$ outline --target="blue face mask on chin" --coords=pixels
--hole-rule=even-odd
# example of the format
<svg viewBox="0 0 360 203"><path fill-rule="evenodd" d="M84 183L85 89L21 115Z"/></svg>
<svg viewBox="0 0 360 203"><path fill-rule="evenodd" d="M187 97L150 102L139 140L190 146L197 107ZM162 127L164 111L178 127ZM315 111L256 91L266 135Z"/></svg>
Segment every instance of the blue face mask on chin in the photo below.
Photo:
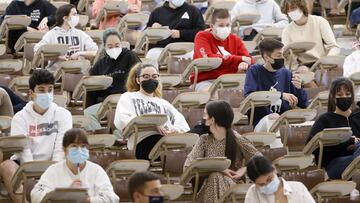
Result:
<svg viewBox="0 0 360 203"><path fill-rule="evenodd" d="M44 109L48 109L53 101L53 93L36 93L36 97L35 102L40 108Z"/></svg>
<svg viewBox="0 0 360 203"><path fill-rule="evenodd" d="M268 184L264 186L263 185L260 189L260 192L265 195L271 195L275 193L278 189L280 184L280 179L275 175L274 174L274 179Z"/></svg>
<svg viewBox="0 0 360 203"><path fill-rule="evenodd" d="M71 147L70 149L69 147L67 158L70 162L76 165L81 164L82 164L87 160L89 159L89 150L85 147Z"/></svg>

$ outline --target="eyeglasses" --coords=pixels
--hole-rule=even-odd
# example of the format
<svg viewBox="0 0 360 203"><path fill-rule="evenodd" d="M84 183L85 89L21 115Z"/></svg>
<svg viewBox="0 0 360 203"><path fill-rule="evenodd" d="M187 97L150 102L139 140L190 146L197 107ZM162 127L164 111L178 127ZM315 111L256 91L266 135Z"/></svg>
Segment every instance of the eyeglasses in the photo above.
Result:
<svg viewBox="0 0 360 203"><path fill-rule="evenodd" d="M151 79L149 78L156 79L157 79L161 76L158 74L151 74L153 75L148 74L144 74L139 76L145 79Z"/></svg>

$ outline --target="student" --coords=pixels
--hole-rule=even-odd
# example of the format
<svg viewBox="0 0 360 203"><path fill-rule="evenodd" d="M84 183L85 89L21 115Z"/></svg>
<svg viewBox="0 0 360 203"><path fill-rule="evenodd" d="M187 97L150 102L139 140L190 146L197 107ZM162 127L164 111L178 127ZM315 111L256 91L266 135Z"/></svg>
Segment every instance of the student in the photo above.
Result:
<svg viewBox="0 0 360 203"><path fill-rule="evenodd" d="M4 15L1 20L2 21L4 20L5 16L10 15L25 15L31 17L31 22L27 29L21 30L13 30L9 31L8 36L8 46L13 55L15 52L14 48L15 44L22 34L27 31L33 32L34 31L43 31L45 32L49 30L49 28L55 24L55 19L56 7L52 5L49 1L45 0L22 0L24 1L17 0L13 0L7 7Z"/></svg>
<svg viewBox="0 0 360 203"><path fill-rule="evenodd" d="M353 116L351 108L354 102L354 90L352 82L346 78L338 78L332 82L330 89L328 103L328 112L320 116L315 122L310 132L306 142L308 143L316 134L327 128L333 128L350 127L353 132L353 136L348 140L336 146L332 146L324 147L323 156L321 166L325 168L330 179L341 179L341 174L345 169L360 153L359 134L359 126L355 124L357 123L359 118L356 114ZM314 151L315 159L318 162L319 153L319 149Z"/></svg>
<svg viewBox="0 0 360 203"><path fill-rule="evenodd" d="M247 167L247 174L251 181L255 183L251 186L247 192L245 199L245 203L260 203L264 202L269 203L281 202L298 203L315 203L315 201L311 195L306 187L301 182L293 181L287 181L277 176L277 171L272 165L271 161L265 157L261 156L255 156L248 162Z"/></svg>
<svg viewBox="0 0 360 203"><path fill-rule="evenodd" d="M252 65L248 72L247 70L244 88L244 95L247 96L253 92L260 91L277 91L281 92L281 97L277 102L268 107L261 107L255 108L254 119L253 121L254 131L259 132L267 132L270 128L272 124L282 113L295 107L306 108L307 104L307 95L305 91L302 87L302 81L297 73L291 73L290 70L284 67L284 59L282 51L283 45L280 41L273 39L264 39L258 46L262 57L265 61L264 65L258 64Z"/></svg>
<svg viewBox="0 0 360 203"><path fill-rule="evenodd" d="M135 173L129 178L128 185L128 189L129 195L133 203L150 203L155 202L159 203L163 202L163 193L161 190L161 184L159 176L154 173L146 171L142 172L139 172Z"/></svg>
<svg viewBox="0 0 360 203"><path fill-rule="evenodd" d="M199 9L183 0L166 0L163 5L155 9L151 14L148 22L147 27L160 28L158 27L168 26L172 33L170 37L164 40L158 42L155 46L157 48L150 49L146 56L146 58L157 60L161 52L165 46L171 43L178 42L193 42L196 34L201 30L205 29L205 25L202 14Z"/></svg>
<svg viewBox="0 0 360 203"><path fill-rule="evenodd" d="M333 32L327 20L320 16L311 15L306 4L306 0L285 0L283 7L283 12L287 14L292 20L292 21L284 30L282 34L282 41L285 46L291 43L307 41L315 43L315 47L304 54L298 58L299 62L309 66L322 56L335 56L340 54L340 49L337 43Z"/></svg>
<svg viewBox="0 0 360 203"><path fill-rule="evenodd" d="M108 16L106 20L105 19L100 22L99 29L116 28L121 18L121 16L119 15L110 15L112 16ZM128 12L131 13L136 13L140 12L141 6L141 1L139 0L128 0ZM93 4L92 5L92 14L93 16L97 16L100 12L100 11L103 7L105 3L105 0L95 0Z"/></svg>
<svg viewBox="0 0 360 203"><path fill-rule="evenodd" d="M231 15L232 19L234 19L241 14L252 13L256 13L260 14L261 18L255 23L249 26L241 27L239 35L242 36L244 41L249 41L253 40L256 35L261 32L264 28L271 27L283 28L288 24L288 20L287 16L282 13L280 8L278 4L273 0L241 0L243 1L238 1L231 11Z"/></svg>
<svg viewBox="0 0 360 203"><path fill-rule="evenodd" d="M207 91L214 81L215 79L224 74L235 73L245 73L251 63L252 65L254 62L240 38L231 33L231 19L228 10L224 9L216 9L213 13L211 21L210 30L201 31L196 35L194 43L194 59L200 58L213 57L221 58L222 62L221 66L214 70L198 73L198 78L196 86L196 91ZM190 78L192 83L194 83L194 74L192 74Z"/></svg>
<svg viewBox="0 0 360 203"><path fill-rule="evenodd" d="M64 159L64 153L62 149L62 142L64 134L66 131L72 128L72 117L69 111L56 105L53 101L54 88L55 80L53 75L46 70L35 70L29 80L29 94L32 101L28 102L25 107L14 116L11 123L11 136L20 135L25 135L31 139L31 143L29 147L24 149L22 153L17 154L9 159L0 164L0 173L12 200L16 203L21 201L21 196L14 194L11 184L11 180L19 166L21 163L37 160L49 160L60 161Z"/></svg>
<svg viewBox="0 0 360 203"><path fill-rule="evenodd" d="M105 171L98 165L89 161L89 143L87 137L86 132L80 129L74 129L69 130L65 133L62 144L66 156L66 160L57 163L50 166L42 175L38 183L34 187L31 192L31 203L39 203L42 201L46 194L58 188L87 188L88 192L88 199L84 202L91 203L119 203L119 198L115 193L109 178Z"/></svg>
<svg viewBox="0 0 360 203"><path fill-rule="evenodd" d="M114 79L112 85L105 90L92 92L88 92L88 102L95 104L85 109L84 114L92 118L92 122L87 130L95 130L101 128L100 123L97 121L96 114L106 97L112 94L124 93L126 90L125 84L128 74L129 70L137 63L141 61L136 54L132 51L126 48L121 47L120 34L114 29L107 29L103 34L103 42L105 46L105 56L95 63L92 69L90 69L90 75L105 75L110 76Z"/></svg>
<svg viewBox="0 0 360 203"><path fill-rule="evenodd" d="M190 129L183 115L171 104L167 101L161 98L161 94L162 90L160 82L160 76L158 70L153 65L147 64L140 64L133 67L129 73L126 86L128 91L121 96L116 108L114 123L117 129L121 131L125 129L125 128L132 119L138 116L146 114L167 114L168 119L164 126L158 126L157 131L150 131L140 132L138 138L137 143L134 143L134 135L130 136L127 146L129 150L133 150L134 144L137 144L136 151L136 159L148 159L148 156L151 150L154 146L162 137L176 133L183 133L189 131Z"/></svg>
<svg viewBox="0 0 360 203"><path fill-rule="evenodd" d="M356 40L353 44L353 49L354 49L353 53L346 57L343 66L343 76L349 78L353 73L360 72L360 29L357 29L356 32L355 36ZM355 101L358 102L360 101L360 88L356 86L355 91Z"/></svg>
<svg viewBox="0 0 360 203"><path fill-rule="evenodd" d="M201 136L195 145L185 161L184 168L189 167L192 162L199 158L218 157L226 157L231 160L231 166L221 173L217 172L210 174L198 193L198 202L205 202L209 203L216 202L223 196L227 189L229 189L232 184L237 184L246 172L246 168L244 167L243 162L245 159L245 163L252 157L255 155L261 155L261 153L252 145L250 141L240 135L232 129L232 124L234 117L234 113L230 105L224 101L212 101L207 104L204 110L204 115L205 125L209 127L209 133Z"/></svg>
<svg viewBox="0 0 360 203"><path fill-rule="evenodd" d="M34 50L35 53L42 46L46 44L65 44L69 45L68 53L64 56L59 57L60 60L75 60L83 58L88 58L95 57L97 52L98 48L95 42L86 33L81 30L75 28L79 21L79 17L77 13L76 8L71 4L67 4L59 7L56 13L56 27L55 27L44 35L41 41L35 45Z"/></svg>

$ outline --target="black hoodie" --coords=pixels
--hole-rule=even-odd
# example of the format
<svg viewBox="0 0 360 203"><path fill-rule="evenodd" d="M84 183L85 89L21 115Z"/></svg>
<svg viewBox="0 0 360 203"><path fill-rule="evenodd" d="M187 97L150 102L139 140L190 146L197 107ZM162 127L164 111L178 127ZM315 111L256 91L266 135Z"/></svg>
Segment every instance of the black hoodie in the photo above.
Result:
<svg viewBox="0 0 360 203"><path fill-rule="evenodd" d="M90 75L105 75L113 77L113 82L111 86L106 90L102 91L88 92L91 101L96 103L101 102L109 95L113 94L122 93L126 92L126 88L125 85L128 73L133 65L140 61L137 55L129 49L123 48L121 53L116 60L110 58L107 54L102 58L99 61L98 60L90 71Z"/></svg>
<svg viewBox="0 0 360 203"><path fill-rule="evenodd" d="M55 21L56 7L49 2L50 1L42 0L34 0L34 2L28 6L27 7L23 1L13 0L6 9L5 14L2 18L1 21L2 22L4 18L4 16L9 15L26 15L31 17L31 22L30 27L37 29L39 25L43 18L47 17L48 19L48 25L49 27L55 24ZM13 54L14 52L14 46L19 37L27 30L23 29L25 30L20 30L10 31L9 34L8 41L9 41L8 45L12 52Z"/></svg>
<svg viewBox="0 0 360 203"><path fill-rule="evenodd" d="M176 42L193 42L196 35L198 31L205 29L205 25L202 14L198 8L185 2L182 6L175 9L169 7L169 3L167 0L162 7L156 8L151 14L147 26L150 27L155 23L159 23L163 26L169 26L169 30L170 29L180 30L180 38L176 39L170 37L157 43L156 47L164 47L168 44Z"/></svg>

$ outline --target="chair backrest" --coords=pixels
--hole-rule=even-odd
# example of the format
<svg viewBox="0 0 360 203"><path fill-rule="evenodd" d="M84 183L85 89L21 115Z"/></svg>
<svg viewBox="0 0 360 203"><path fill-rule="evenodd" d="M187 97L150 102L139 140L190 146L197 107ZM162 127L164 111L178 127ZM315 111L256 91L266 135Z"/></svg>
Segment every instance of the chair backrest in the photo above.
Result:
<svg viewBox="0 0 360 203"><path fill-rule="evenodd" d="M143 54L146 55L146 54L149 49L149 44L154 44L158 42L159 41L166 39L171 36L171 32L169 28L167 27L162 27L160 28L148 28L142 32L135 45L134 51L139 54Z"/></svg>
<svg viewBox="0 0 360 203"><path fill-rule="evenodd" d="M284 155L288 154L288 151L286 147L283 147L279 148L264 148L260 150L261 153L271 161L273 161L280 157L284 156Z"/></svg>
<svg viewBox="0 0 360 203"><path fill-rule="evenodd" d="M184 107L198 107L202 105L207 103L210 99L210 93L206 92L182 92L184 93L180 93L173 101L172 104L180 109L181 109Z"/></svg>
<svg viewBox="0 0 360 203"><path fill-rule="evenodd" d="M68 50L68 45L64 44L44 44L46 45L42 45L37 51L34 56L32 63L34 67L39 67L44 68L46 67L44 65L46 61L51 60L57 60L59 56L62 56L66 54Z"/></svg>
<svg viewBox="0 0 360 203"><path fill-rule="evenodd" d="M23 61L19 59L2 59L4 60L0 60L0 74L13 74L21 70L23 66Z"/></svg>
<svg viewBox="0 0 360 203"><path fill-rule="evenodd" d="M100 10L95 19L96 24L98 25L102 19L106 19L104 20L106 21L107 16L114 16L123 14L127 13L128 9L128 2L126 1L106 1L103 6Z"/></svg>
<svg viewBox="0 0 360 203"><path fill-rule="evenodd" d="M168 62L168 57L174 56L183 55L189 52L193 51L194 47L194 43L190 42L177 42L175 43L171 43L167 45L161 53L158 59L158 64L161 66L166 66Z"/></svg>
<svg viewBox="0 0 360 203"><path fill-rule="evenodd" d="M77 84L72 95L72 98L75 99L79 100L87 92L103 90L107 89L113 82L113 78L108 76L83 76L79 82Z"/></svg>
<svg viewBox="0 0 360 203"><path fill-rule="evenodd" d="M56 189L46 194L41 203L56 202L81 202L85 201L88 197L88 193L86 188L56 188Z"/></svg>
<svg viewBox="0 0 360 203"><path fill-rule="evenodd" d="M170 184L163 184L161 187L161 189L164 194L165 201L166 200L175 200L177 199L183 194L184 190L184 186L180 185Z"/></svg>
<svg viewBox="0 0 360 203"><path fill-rule="evenodd" d="M217 90L222 89L228 88L243 89L244 87L246 74L225 74L223 75L222 75L216 79L209 89L210 94L213 95L215 94Z"/></svg>
<svg viewBox="0 0 360 203"><path fill-rule="evenodd" d="M13 106L12 104L9 96L5 90L6 89L4 89L0 87L0 116L7 116L12 117L14 114L13 110ZM1 130L3 128L1 127L0 127Z"/></svg>
<svg viewBox="0 0 360 203"><path fill-rule="evenodd" d="M297 171L302 170L311 166L314 162L314 156L312 155L287 155L280 157L273 161L273 163L277 168L280 171Z"/></svg>
<svg viewBox="0 0 360 203"><path fill-rule="evenodd" d="M210 57L208 58L202 58L194 59L187 67L183 73L182 76L183 81L187 81L191 73L192 73L197 70L196 69L200 72L201 71L210 71L217 68L221 65L222 61L222 59L220 58Z"/></svg>
<svg viewBox="0 0 360 203"><path fill-rule="evenodd" d="M297 181L301 182L306 186L308 190L310 190L318 184L324 182L325 180L325 173L324 169L314 169L310 170L305 170L293 171L289 171L281 172L281 175L285 180L290 181Z"/></svg>
<svg viewBox="0 0 360 203"><path fill-rule="evenodd" d="M15 136L10 136L0 137L0 149L1 153L0 160L1 162L5 159L10 157L11 156L15 153L19 153L23 151L24 148L28 147L31 141L30 139L23 135L19 135ZM0 119L1 121L1 117Z"/></svg>
<svg viewBox="0 0 360 203"><path fill-rule="evenodd" d="M14 91L19 92L27 93L29 89L29 82L30 76L17 76L10 82L8 87Z"/></svg>
<svg viewBox="0 0 360 203"><path fill-rule="evenodd" d="M204 19L206 24L210 24L210 21L213 13L215 9L226 9L230 11L235 6L236 2L237 1L231 1L225 0L227 1L218 1L211 4L209 6L206 11L204 15Z"/></svg>
<svg viewBox="0 0 360 203"><path fill-rule="evenodd" d="M97 134L93 135L87 135L90 147L90 150L102 149L103 150L106 148L108 148L114 145L115 141L116 141L116 137L114 135L110 134Z"/></svg>
<svg viewBox="0 0 360 203"><path fill-rule="evenodd" d="M246 194L248 190L251 186L253 184L234 184L228 189L218 202L219 203L225 203L232 202L230 203L239 202L243 202L245 199Z"/></svg>
<svg viewBox="0 0 360 203"><path fill-rule="evenodd" d="M83 129L91 123L91 118L89 116L83 115L73 115L72 117L73 127L76 128L81 128Z"/></svg>
<svg viewBox="0 0 360 203"><path fill-rule="evenodd" d="M14 47L16 51L16 52L20 52L24 45L31 43L37 43L41 40L45 33L40 31L38 32L27 32L23 33L17 41Z"/></svg>
<svg viewBox="0 0 360 203"><path fill-rule="evenodd" d="M310 109L314 109L318 107L318 106L323 107L327 107L328 103L329 91L321 91L323 92L319 92L317 95L311 102L308 106L307 108Z"/></svg>
<svg viewBox="0 0 360 203"><path fill-rule="evenodd" d="M100 120L106 117L108 111L114 109L115 111L118 102L121 96L121 94L112 94L105 98L105 99L102 104L98 110L96 114L97 119Z"/></svg>

